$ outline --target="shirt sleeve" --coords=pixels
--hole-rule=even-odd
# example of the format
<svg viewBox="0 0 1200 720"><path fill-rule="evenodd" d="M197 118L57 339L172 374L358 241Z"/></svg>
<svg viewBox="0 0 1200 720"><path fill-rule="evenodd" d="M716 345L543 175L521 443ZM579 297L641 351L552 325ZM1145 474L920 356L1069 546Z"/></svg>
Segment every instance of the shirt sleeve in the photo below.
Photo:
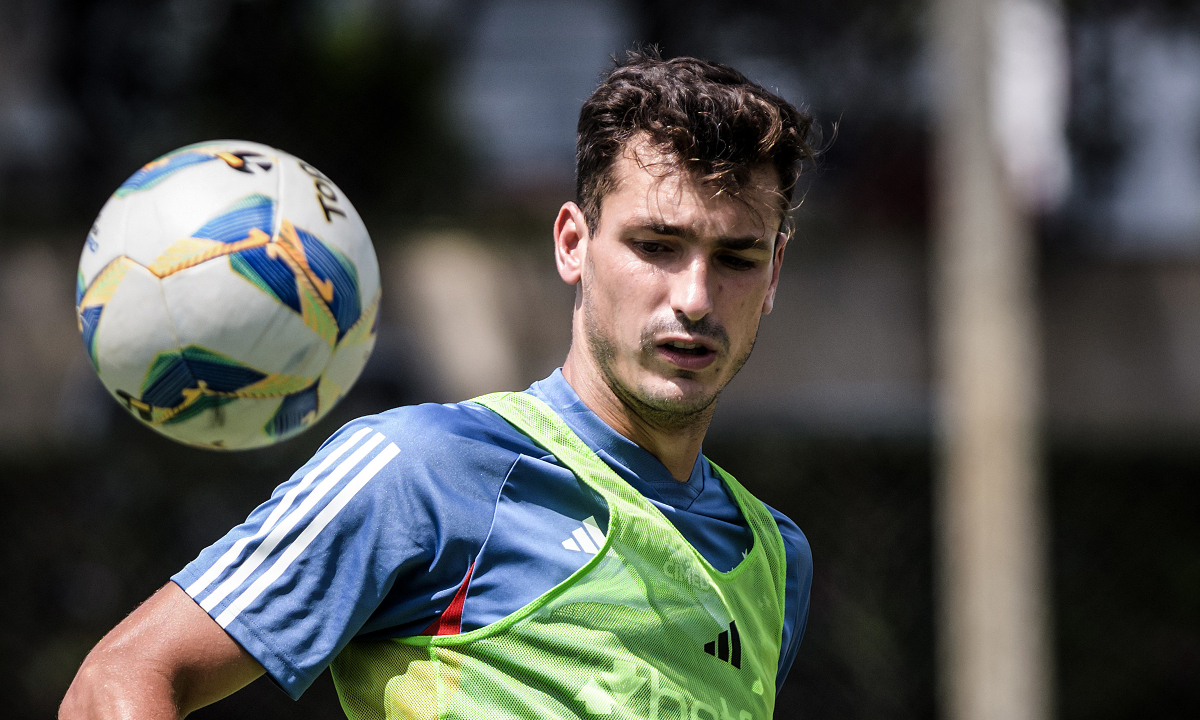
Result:
<svg viewBox="0 0 1200 720"><path fill-rule="evenodd" d="M245 520L171 578L244 647L293 699L298 698L335 655L348 643L390 590L397 574L407 565L429 563L419 538L423 517L413 497L396 492L400 448L379 430L377 419L366 418L347 425L332 436L313 457ZM380 534L398 530L388 518L398 512L408 513L407 528L380 543Z"/></svg>
<svg viewBox="0 0 1200 720"><path fill-rule="evenodd" d="M809 612L812 577L812 555L807 538L796 524L777 510L768 507L778 526L784 545L787 565L785 583L785 616L781 652L776 680L776 692L781 689L794 662L806 628Z"/></svg>

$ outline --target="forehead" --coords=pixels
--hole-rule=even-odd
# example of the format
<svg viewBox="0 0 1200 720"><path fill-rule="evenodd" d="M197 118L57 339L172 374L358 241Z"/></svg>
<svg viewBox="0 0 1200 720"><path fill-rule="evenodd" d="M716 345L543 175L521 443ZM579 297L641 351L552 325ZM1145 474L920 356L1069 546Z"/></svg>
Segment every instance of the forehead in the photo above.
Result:
<svg viewBox="0 0 1200 720"><path fill-rule="evenodd" d="M601 201L601 226L610 222L623 226L650 223L684 227L697 235L722 236L774 235L783 220L779 209L778 178L773 168L766 166L753 169L749 182L735 198L697 180L694 176L678 166L674 159L644 143L630 142L611 168L613 186Z"/></svg>

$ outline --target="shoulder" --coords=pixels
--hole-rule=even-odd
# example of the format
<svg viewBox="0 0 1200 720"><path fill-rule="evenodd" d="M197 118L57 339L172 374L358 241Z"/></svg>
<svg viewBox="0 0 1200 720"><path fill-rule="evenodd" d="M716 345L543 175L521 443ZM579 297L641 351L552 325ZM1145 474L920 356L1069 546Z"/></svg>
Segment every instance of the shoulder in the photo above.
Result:
<svg viewBox="0 0 1200 720"><path fill-rule="evenodd" d="M511 462L520 454L542 454L530 439L490 410L470 402L449 404L424 404L400 407L377 414L361 417L348 423L332 435L317 452L318 457L351 440L395 445L400 467L427 466L469 466L481 462L490 465L505 456Z"/></svg>
<svg viewBox="0 0 1200 720"><path fill-rule="evenodd" d="M811 575L812 569L812 555L808 540L797 524L781 512L763 503L775 521L783 541L786 557L789 567L797 567L801 569L803 574Z"/></svg>
<svg viewBox="0 0 1200 720"><path fill-rule="evenodd" d="M402 407L353 420L335 432L293 477L292 484L310 476L317 478L337 476L339 484L365 473L363 492L356 492L346 513L347 519L371 516L385 528L394 524L384 518L403 518L409 523L419 522L417 518L435 518L448 513L457 516L466 505L479 514L496 501L496 493L519 456L544 454L525 436L488 409L469 403L446 404L426 404Z"/></svg>
<svg viewBox="0 0 1200 720"><path fill-rule="evenodd" d="M348 423L332 435L321 448L367 428L378 432L403 450L428 452L446 443L478 442L491 443L517 450L524 449L531 444L528 438L490 410L471 402L448 404L430 403L399 407L377 414L360 417Z"/></svg>

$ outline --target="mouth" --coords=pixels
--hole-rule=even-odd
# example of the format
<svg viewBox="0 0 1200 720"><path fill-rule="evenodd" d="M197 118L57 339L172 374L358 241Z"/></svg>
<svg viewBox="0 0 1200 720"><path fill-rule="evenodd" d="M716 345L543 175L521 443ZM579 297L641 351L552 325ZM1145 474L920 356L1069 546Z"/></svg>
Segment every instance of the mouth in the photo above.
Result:
<svg viewBox="0 0 1200 720"><path fill-rule="evenodd" d="M716 351L706 343L673 339L656 344L658 354L673 365L681 369L692 371L704 369L713 363L717 356Z"/></svg>

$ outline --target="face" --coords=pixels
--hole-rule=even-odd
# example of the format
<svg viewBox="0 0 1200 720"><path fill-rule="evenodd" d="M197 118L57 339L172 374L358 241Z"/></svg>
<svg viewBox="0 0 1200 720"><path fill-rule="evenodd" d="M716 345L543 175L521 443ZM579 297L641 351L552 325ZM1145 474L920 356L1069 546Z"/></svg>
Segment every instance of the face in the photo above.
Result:
<svg viewBox="0 0 1200 720"><path fill-rule="evenodd" d="M596 369L616 397L657 426L683 426L712 406L718 394L746 361L753 346L761 316L771 310L786 239L779 231L781 219L772 193L777 186L773 169L754 173L752 187L740 200L718 194L678 171L664 175L662 157L644 149L627 151L615 166L616 188L603 198L596 235L583 232L571 264L566 269L560 241L559 268L567 282L579 281L575 341L585 340Z"/></svg>

